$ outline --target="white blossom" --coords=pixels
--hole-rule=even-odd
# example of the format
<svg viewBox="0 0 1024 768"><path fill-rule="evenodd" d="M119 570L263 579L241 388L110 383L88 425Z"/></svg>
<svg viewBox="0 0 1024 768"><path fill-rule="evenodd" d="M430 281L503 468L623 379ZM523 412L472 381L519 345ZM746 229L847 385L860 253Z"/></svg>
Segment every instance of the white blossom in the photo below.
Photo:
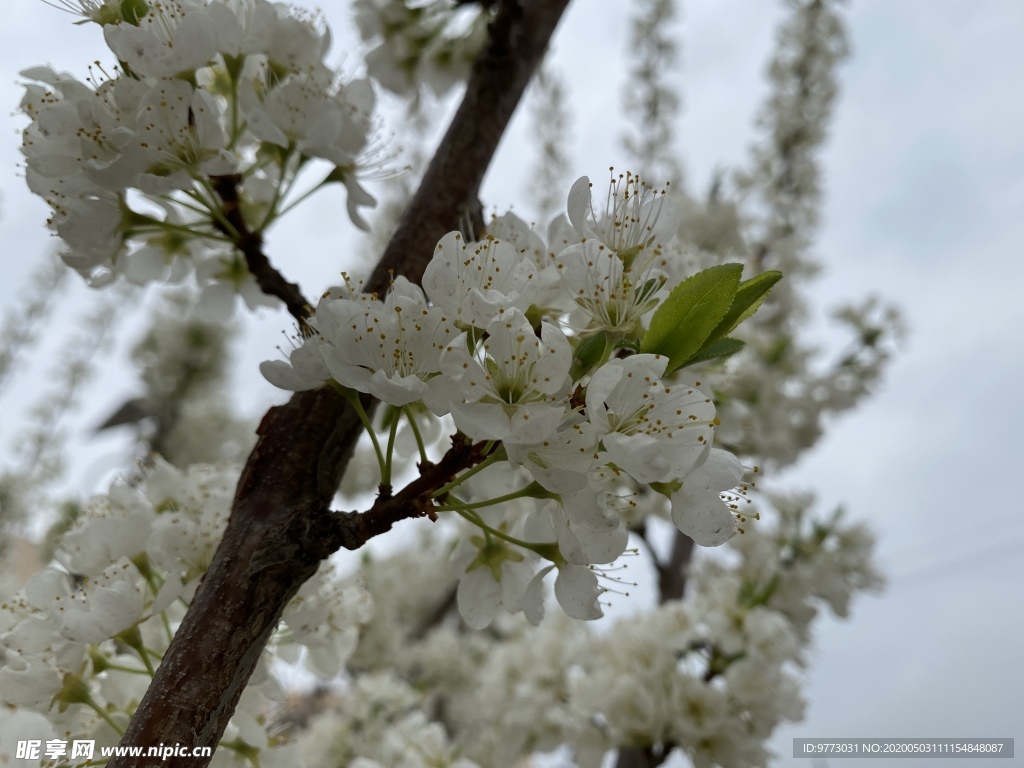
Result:
<svg viewBox="0 0 1024 768"><path fill-rule="evenodd" d="M341 385L371 394L392 405L401 406L422 400L437 414L447 413L448 385L439 377L441 353L455 334L455 328L442 308L428 306L422 291L403 277L398 277L383 302L343 299L320 303L317 313L317 320L322 336L321 352L334 379Z"/></svg>
<svg viewBox="0 0 1024 768"><path fill-rule="evenodd" d="M592 375L586 397L588 418L597 428L609 460L640 482L663 482L682 478L706 457L713 434L714 405L699 389L682 385L664 385L658 381L667 366L667 358L658 355L640 354L606 363Z"/></svg>
<svg viewBox="0 0 1024 768"><path fill-rule="evenodd" d="M140 586L142 578L137 568L127 559L121 559L95 576L87 578L81 588L72 588L69 575L56 569L49 568L37 573L25 584L25 596L33 607L46 612L58 626L61 634L71 640L83 643L97 643L108 639L133 626L141 619L146 597Z"/></svg>
<svg viewBox="0 0 1024 768"><path fill-rule="evenodd" d="M449 381L455 384L464 401L452 400L452 414L458 428L473 439L499 439L507 444L540 442L555 431L567 412L568 374L572 353L564 334L552 325L543 322L539 339L523 313L515 309L497 316L487 327L488 337L471 351L467 334L461 334L447 346L441 360L442 370Z"/></svg>
<svg viewBox="0 0 1024 768"><path fill-rule="evenodd" d="M443 237L423 275L424 290L435 304L442 307L457 321L465 325L485 329L497 318L500 312L515 309L525 312L530 306L535 286L534 281L538 269L525 253L516 249L510 244L490 236L481 241L466 244L460 232L451 232Z"/></svg>
<svg viewBox="0 0 1024 768"><path fill-rule="evenodd" d="M216 28L204 3L194 0L161 0L147 5L147 12L134 23L109 24L104 27L104 36L112 51L138 75L161 78L168 78L206 66L217 52Z"/></svg>

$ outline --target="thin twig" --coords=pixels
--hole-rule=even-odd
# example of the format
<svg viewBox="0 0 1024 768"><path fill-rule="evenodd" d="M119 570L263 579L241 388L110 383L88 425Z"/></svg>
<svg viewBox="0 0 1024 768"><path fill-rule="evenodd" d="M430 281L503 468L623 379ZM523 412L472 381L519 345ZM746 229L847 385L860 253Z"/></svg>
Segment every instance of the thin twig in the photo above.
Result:
<svg viewBox="0 0 1024 768"><path fill-rule="evenodd" d="M214 188L221 201L221 211L226 221L237 233L237 238L232 237L235 245L245 258L249 270L253 275L262 291L283 301L291 315L299 322L300 328L308 329L308 319L312 313L312 307L302 294L298 285L287 280L270 262L263 250L262 233L250 230L241 211L238 189L241 177L237 175L214 177ZM228 227L218 224L218 229L226 235L234 236Z"/></svg>

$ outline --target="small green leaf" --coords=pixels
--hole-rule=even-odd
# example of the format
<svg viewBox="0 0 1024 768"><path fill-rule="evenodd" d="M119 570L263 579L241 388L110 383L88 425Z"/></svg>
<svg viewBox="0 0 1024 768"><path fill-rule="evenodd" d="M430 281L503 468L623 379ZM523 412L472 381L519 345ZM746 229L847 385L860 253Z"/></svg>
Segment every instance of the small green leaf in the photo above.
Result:
<svg viewBox="0 0 1024 768"><path fill-rule="evenodd" d="M709 268L692 276L675 288L655 312L641 345L641 352L661 354L669 358L668 371L674 370L697 352L716 329L734 302L743 268L742 264L725 264Z"/></svg>
<svg viewBox="0 0 1024 768"><path fill-rule="evenodd" d="M718 339L704 345L704 347L683 363L678 367L682 367L718 358L722 358L730 356L740 351L745 345L744 341L737 339L726 337L727 338Z"/></svg>
<svg viewBox="0 0 1024 768"><path fill-rule="evenodd" d="M782 278L781 272L771 270L740 283L732 304L719 323L696 352L677 367L681 367L716 358L728 356L742 349L743 342L733 339L729 339L725 336L755 313L772 287Z"/></svg>
<svg viewBox="0 0 1024 768"><path fill-rule="evenodd" d="M719 325L712 333L710 339L722 338L755 313L773 286L783 277L782 273L776 270L769 270L741 283L738 288L733 303Z"/></svg>

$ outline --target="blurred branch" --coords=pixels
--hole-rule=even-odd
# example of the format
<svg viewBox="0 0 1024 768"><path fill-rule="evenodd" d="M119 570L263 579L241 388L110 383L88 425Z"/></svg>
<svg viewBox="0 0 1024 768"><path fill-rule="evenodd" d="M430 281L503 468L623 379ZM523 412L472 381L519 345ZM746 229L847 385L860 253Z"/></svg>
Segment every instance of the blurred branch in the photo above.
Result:
<svg viewBox="0 0 1024 768"><path fill-rule="evenodd" d="M762 109L759 121L767 134L761 144L753 149L753 169L740 179L741 187L755 188L767 209L767 218L762 235L752 246L754 268L759 272L770 266L783 269L791 276L798 265L794 256L804 248L818 222L820 197L820 170L816 155L825 139L838 91L835 67L849 52L842 18L836 12L834 0L799 0L779 32L776 53L768 69L773 93Z"/></svg>
<svg viewBox="0 0 1024 768"><path fill-rule="evenodd" d="M14 361L21 350L33 343L38 333L39 325L45 318L50 308L51 301L59 291L69 273L67 267L57 257L51 257L32 274L28 288L24 291L20 306L9 310L5 315L0 336L0 390L12 373Z"/></svg>
<svg viewBox="0 0 1024 768"><path fill-rule="evenodd" d="M526 188L542 224L564 203L564 189L568 175L569 162L565 150L565 138L568 133L569 121L565 88L561 79L553 69L546 67L539 71L531 90L531 112L533 132L538 140L540 152Z"/></svg>
<svg viewBox="0 0 1024 768"><path fill-rule="evenodd" d="M626 89L623 93L624 112L633 118L628 121L631 131L623 135L624 146L637 165L635 169L651 181L681 184L682 170L673 145L675 129L681 100L669 74L674 74L679 55L676 42L668 32L676 15L676 0L641 0L634 3L636 10L632 22L629 52L633 59Z"/></svg>

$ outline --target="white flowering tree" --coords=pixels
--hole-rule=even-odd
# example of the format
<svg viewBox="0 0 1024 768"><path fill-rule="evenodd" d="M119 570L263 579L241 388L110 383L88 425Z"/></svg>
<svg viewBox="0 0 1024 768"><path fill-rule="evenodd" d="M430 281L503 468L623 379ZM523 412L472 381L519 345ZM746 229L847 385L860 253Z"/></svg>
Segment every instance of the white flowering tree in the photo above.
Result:
<svg viewBox="0 0 1024 768"><path fill-rule="evenodd" d="M106 492L68 510L50 535L50 562L2 605L0 619L0 756L29 735L45 743L34 765L457 766L510 766L559 748L581 765L653 766L683 754L696 765L765 765L767 739L780 722L802 717L799 676L814 619L823 605L845 617L852 595L882 583L871 562L872 536L840 516L814 517L808 495L759 492L758 467L783 468L816 442L825 415L853 407L882 372L896 316L869 301L839 310L855 338L832 364L802 340L803 294L819 198L816 160L835 95L834 68L845 52L842 24L831 0L794 0L781 31L752 165L699 199L687 193L670 139L678 96L667 84L675 49L663 31L674 10L671 0L638 1L634 21L635 84L625 102L643 128L626 142L640 173L562 180L563 87L551 71L538 80L535 109L542 152L535 202L551 223L529 224L509 211L484 218L479 186L510 119L540 63L569 0L355 0L355 19L367 47L363 77L344 77L327 62L330 33L317 15L265 0L60 0L60 5L101 26L111 65L86 81L44 66L25 70L23 153L27 186L49 204L64 263L114 300L92 324L102 331L131 286L182 284L135 352L146 393L107 423L139 423L147 457ZM462 101L412 195L376 224L386 245L365 280L344 273L314 301L286 276L294 253L266 253L266 232L322 187L343 186L352 223L363 229L375 200L361 181L379 172L377 97L382 88L407 99L413 124L430 123L424 103L464 82ZM251 444L224 391L225 324L241 299L248 308L286 309L297 329L291 351L259 367L265 380L293 395L264 415L244 465L223 461L225 444ZM601 624L605 594L624 590L623 560L650 563L658 607L611 626ZM101 745L213 747L210 755L84 757L69 746L87 738ZM328 561L409 519L416 543L385 557ZM323 684L297 697L280 684L282 665L301 663ZM42 482L29 472L3 478L5 514ZM22 319L36 317L61 273L47 270L27 297ZM8 332L0 376L29 335ZM694 557L694 547L726 547L728 556Z"/></svg>

